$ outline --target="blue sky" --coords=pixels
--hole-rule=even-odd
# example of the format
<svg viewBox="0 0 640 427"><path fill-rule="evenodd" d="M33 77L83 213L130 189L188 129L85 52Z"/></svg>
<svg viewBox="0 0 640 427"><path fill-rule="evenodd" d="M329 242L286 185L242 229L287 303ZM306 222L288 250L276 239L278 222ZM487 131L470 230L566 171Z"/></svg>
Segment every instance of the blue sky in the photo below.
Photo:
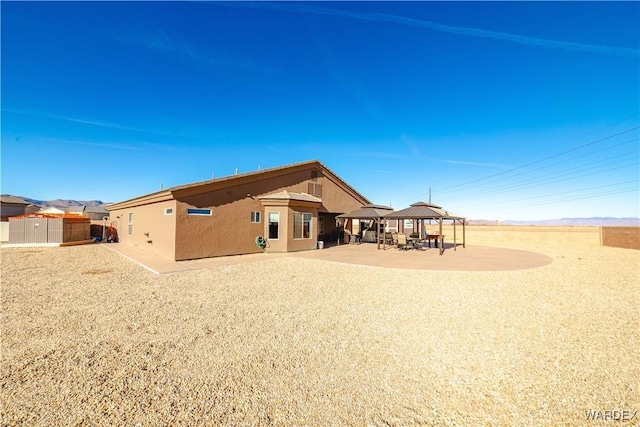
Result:
<svg viewBox="0 0 640 427"><path fill-rule="evenodd" d="M233 3L201 2L2 2L2 193L42 199L65 198L119 201L172 186L207 179L313 159L318 159L375 203L403 208L418 200L431 201L468 218L501 219L545 219L598 216L639 216L640 31L638 2L323 2Z"/></svg>

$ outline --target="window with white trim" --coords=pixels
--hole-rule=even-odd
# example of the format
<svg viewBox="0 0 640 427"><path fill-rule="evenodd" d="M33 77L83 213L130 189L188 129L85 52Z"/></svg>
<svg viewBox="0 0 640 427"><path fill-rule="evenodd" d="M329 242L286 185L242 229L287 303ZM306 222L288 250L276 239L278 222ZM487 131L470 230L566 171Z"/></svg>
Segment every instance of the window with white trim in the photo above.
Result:
<svg viewBox="0 0 640 427"><path fill-rule="evenodd" d="M307 239L311 238L311 229L312 213L304 213L294 212L293 237L295 239Z"/></svg>
<svg viewBox="0 0 640 427"><path fill-rule="evenodd" d="M173 208L165 208L164 213L166 215L173 215Z"/></svg>
<svg viewBox="0 0 640 427"><path fill-rule="evenodd" d="M128 235L131 236L132 236L133 232L133 221L134 215L133 213L129 213L128 216Z"/></svg>
<svg viewBox="0 0 640 427"><path fill-rule="evenodd" d="M187 215L202 216L211 216L213 210L209 209L189 208L187 210Z"/></svg>
<svg viewBox="0 0 640 427"><path fill-rule="evenodd" d="M260 223L261 221L261 212L257 211L252 211L250 217L250 222L253 223Z"/></svg>

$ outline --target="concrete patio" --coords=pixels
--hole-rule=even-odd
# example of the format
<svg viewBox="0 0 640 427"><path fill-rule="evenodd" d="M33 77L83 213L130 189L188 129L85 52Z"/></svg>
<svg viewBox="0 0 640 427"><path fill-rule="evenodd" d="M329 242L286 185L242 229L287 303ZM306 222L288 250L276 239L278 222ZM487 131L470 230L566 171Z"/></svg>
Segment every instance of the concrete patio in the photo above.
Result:
<svg viewBox="0 0 640 427"><path fill-rule="evenodd" d="M445 246L445 253L441 256L438 249L434 248L423 251L414 250L402 251L393 246L378 250L376 244L343 245L326 247L320 250L286 253L263 253L181 261L173 261L145 251L135 246L104 243L103 247L116 252L155 273L161 274L200 269L206 269L278 258L287 257L313 259L351 264L366 265L388 268L427 270L474 271L494 271L527 269L545 266L552 262L552 258L543 254L528 251L495 247L467 245L464 249L460 244L455 251L451 244Z"/></svg>

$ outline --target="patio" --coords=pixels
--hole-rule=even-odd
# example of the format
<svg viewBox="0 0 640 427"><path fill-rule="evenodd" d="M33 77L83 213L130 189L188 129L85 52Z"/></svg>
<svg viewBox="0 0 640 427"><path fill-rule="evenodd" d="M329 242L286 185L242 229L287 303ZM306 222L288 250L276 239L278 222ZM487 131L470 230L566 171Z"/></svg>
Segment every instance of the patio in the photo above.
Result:
<svg viewBox="0 0 640 427"><path fill-rule="evenodd" d="M264 253L222 257L184 261L173 261L141 250L135 247L122 244L103 244L103 246L120 254L153 272L160 274L191 270L216 268L228 265L234 265L285 257L313 259L334 262L390 268L420 270L482 271L519 270L540 267L550 264L552 260L549 256L534 252L512 249L484 246L467 245L464 250L454 252L452 243L445 243L444 249L449 256L439 256L439 250L434 248L423 251L402 251L393 246L389 246L384 250L378 250L376 243L364 243L357 245L333 245L320 250L283 253Z"/></svg>

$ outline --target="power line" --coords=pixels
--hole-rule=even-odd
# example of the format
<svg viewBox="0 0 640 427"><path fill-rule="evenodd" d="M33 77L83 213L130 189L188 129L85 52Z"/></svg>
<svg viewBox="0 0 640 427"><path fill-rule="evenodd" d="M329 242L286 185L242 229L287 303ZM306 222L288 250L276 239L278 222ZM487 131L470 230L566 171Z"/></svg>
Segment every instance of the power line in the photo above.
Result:
<svg viewBox="0 0 640 427"><path fill-rule="evenodd" d="M501 206L500 209L514 209L533 206L538 206L551 204L555 204L572 201L585 199L598 198L606 196L625 193L632 192L639 192L638 186L626 189L597 193L577 197L569 198L564 198L552 200L545 202L541 202L511 206Z"/></svg>
<svg viewBox="0 0 640 427"><path fill-rule="evenodd" d="M591 191L597 189L611 187L621 185L631 184L633 183L637 185L633 188L639 189L637 180L632 180L630 181L626 181L609 184L598 186L572 190L555 193L541 195L509 200L507 203L522 201L526 201L535 199L544 198L562 195L582 192L587 191ZM484 206L489 206L488 204Z"/></svg>
<svg viewBox="0 0 640 427"><path fill-rule="evenodd" d="M630 160L630 158L626 158L618 161L600 164L595 168L584 168L585 165L576 166L557 173L548 175L543 178L533 178L515 183L506 185L491 189L482 191L477 191L447 198L447 200L455 200L477 196L483 196L499 194L507 192L515 188L519 190L531 188L584 177L638 165L637 157L634 157L635 162L612 168L601 170L594 170L600 167L612 165ZM586 170L591 172L575 176L570 176ZM575 172L568 173L565 172L578 168ZM534 183L527 185L521 185L532 181ZM611 158L620 157L621 156L615 156ZM595 164L600 162L591 162Z"/></svg>
<svg viewBox="0 0 640 427"><path fill-rule="evenodd" d="M578 146L544 158L540 159L503 171L470 181L445 188L440 191L444 191L472 184L476 184L480 181L484 181L491 178L502 175L536 164L573 152L611 139L616 137L636 130L640 128L640 126L636 126L606 137ZM415 200L424 197L426 194L420 194L417 198L407 199L410 200Z"/></svg>
<svg viewBox="0 0 640 427"><path fill-rule="evenodd" d="M509 180L509 186L515 182L511 180L512 178L543 169L572 161L581 158L591 156L600 152L606 151L627 144L631 142L638 141L639 138L634 138L629 140L597 150L586 153L579 156L572 157L568 159L563 160L526 171L524 171L514 175L499 178L493 181L493 183L500 181ZM455 190L450 190L448 191L441 191L437 194L445 194L451 192ZM620 157L620 154L619 156L610 157L603 160L613 159L611 158ZM491 183L487 183L485 184L480 184L480 186L491 185ZM631 154L636 152L639 150L635 150L626 154ZM531 180L530 178L526 180L517 182L526 182ZM604 159L601 159L597 161L591 163L596 163Z"/></svg>

